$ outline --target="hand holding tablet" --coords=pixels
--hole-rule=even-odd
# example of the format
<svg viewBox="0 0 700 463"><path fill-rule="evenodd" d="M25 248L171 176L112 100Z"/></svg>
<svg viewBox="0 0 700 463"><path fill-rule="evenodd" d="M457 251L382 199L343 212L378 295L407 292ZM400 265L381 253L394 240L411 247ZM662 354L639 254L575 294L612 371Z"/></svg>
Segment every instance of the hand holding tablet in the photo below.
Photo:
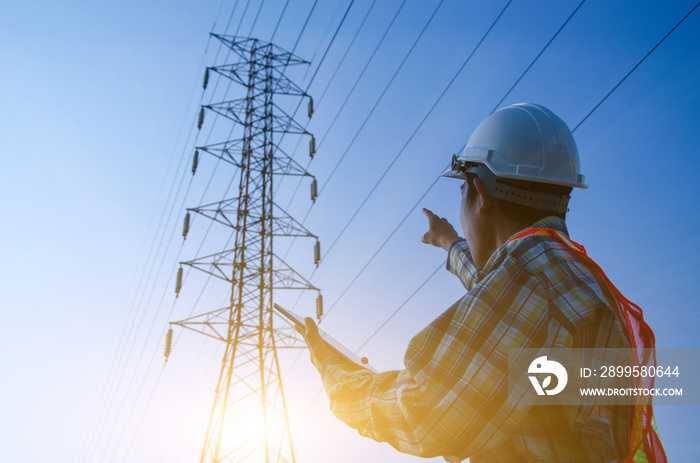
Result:
<svg viewBox="0 0 700 463"><path fill-rule="evenodd" d="M361 358L339 342L326 333L319 329L319 334L321 338L331 350L345 360L359 367L366 369L375 373L379 371L369 365L366 358ZM296 314L286 309L275 303L273 306L276 311L282 315L303 333L305 332L306 326L303 318Z"/></svg>

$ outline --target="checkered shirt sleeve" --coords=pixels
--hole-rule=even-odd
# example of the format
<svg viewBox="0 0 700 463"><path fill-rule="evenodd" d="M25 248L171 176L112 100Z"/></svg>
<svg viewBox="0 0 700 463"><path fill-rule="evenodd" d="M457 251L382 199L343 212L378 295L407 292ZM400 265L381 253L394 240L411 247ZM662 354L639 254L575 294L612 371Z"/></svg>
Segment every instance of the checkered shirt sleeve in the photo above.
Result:
<svg viewBox="0 0 700 463"><path fill-rule="evenodd" d="M459 459L472 457L471 461L516 461L515 454L546 455L554 444L545 435L548 427L569 429L577 418L558 409L546 417L533 417L529 403L509 401L507 384L508 348L580 347L582 335L590 345L606 335L597 328L590 333L586 327L600 325L600 309L607 306L594 278L590 278L567 250L536 235L501 246L483 269L474 264L467 244L463 240L453 243L448 255L448 270L457 275L468 293L410 340L404 359L405 369L374 374L366 370L349 370L333 355L317 366L329 399L332 413L364 436L388 443L402 452L424 457L455 456ZM554 438L573 461L607 461L616 449L584 449L565 433ZM603 331L621 336L621 332L613 328L614 316ZM577 458L583 452L593 457Z"/></svg>

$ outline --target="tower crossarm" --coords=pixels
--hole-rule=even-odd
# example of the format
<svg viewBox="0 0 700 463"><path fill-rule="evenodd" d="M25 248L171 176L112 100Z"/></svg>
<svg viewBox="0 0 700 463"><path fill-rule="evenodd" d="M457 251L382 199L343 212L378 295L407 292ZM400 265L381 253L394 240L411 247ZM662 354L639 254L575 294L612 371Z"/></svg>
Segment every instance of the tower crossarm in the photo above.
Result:
<svg viewBox="0 0 700 463"><path fill-rule="evenodd" d="M231 326L230 321L232 310L229 306L170 323L207 336L227 343L227 330L236 326ZM279 348L304 348L305 344L301 340L298 334L288 322L275 314L274 319L279 321L273 329L275 342ZM242 333L247 328L254 326L257 319L257 313L252 311L242 318L239 327L243 328ZM239 336L238 342L252 346L257 346L257 333L249 329L246 335ZM265 310L272 311L269 308ZM246 360L249 362L254 360Z"/></svg>
<svg viewBox="0 0 700 463"><path fill-rule="evenodd" d="M235 248L224 251L181 263L209 274L215 277L232 283L230 268L237 266L247 270L240 282L259 279L262 273L272 271L271 289L280 289L311 290L321 291L307 280L276 255L272 254L275 264L273 269L257 267L257 255L247 259L241 263L234 258L239 254Z"/></svg>
<svg viewBox="0 0 700 463"><path fill-rule="evenodd" d="M273 103L274 113L273 117L265 113L264 106L254 107L249 107L249 100L245 98L237 99L203 105L204 109L209 110L241 125L248 123L254 126L271 120L272 126L264 126L258 130L272 130L277 133L304 134L308 134L304 127L297 122L277 105ZM263 132L256 133L254 130L252 136L258 135Z"/></svg>
<svg viewBox="0 0 700 463"><path fill-rule="evenodd" d="M277 289L312 290L317 291L321 291L292 268L278 256L274 255L276 262L276 267L273 271L274 278L273 281L273 288Z"/></svg>
<svg viewBox="0 0 700 463"><path fill-rule="evenodd" d="M262 58L267 58L268 66L285 67L300 64L309 64L309 62L298 57L276 45L257 39L253 38L232 36L212 33L211 35L219 40L233 51L239 57L241 61L249 64L254 63Z"/></svg>
<svg viewBox="0 0 700 463"><path fill-rule="evenodd" d="M199 151L205 152L227 163L240 168L244 167L239 156L243 145L243 139L234 139L223 142L202 146L195 148ZM302 176L313 177L304 168L276 144L271 143L267 146L272 148L273 156L272 165L273 175L279 175ZM253 172L261 173L265 167L265 163L262 159L254 158L250 160L250 165L246 165L246 168ZM253 152L261 147L253 144L249 149Z"/></svg>
<svg viewBox="0 0 700 463"><path fill-rule="evenodd" d="M240 62L236 63L210 67L208 69L243 86L261 84L264 77L261 75L255 76L251 82L248 73L250 64ZM303 90L289 79L276 68L273 72L272 91L278 95L303 96L308 96Z"/></svg>
<svg viewBox="0 0 700 463"><path fill-rule="evenodd" d="M238 206L239 202L239 198L231 198L225 200L193 208L189 208L188 211L197 213L209 219L235 229L237 228L236 221L239 211ZM272 220L273 227L271 235L282 237L305 237L318 238L277 204L273 202L275 214ZM263 220L262 216L250 213L248 217L248 228L255 230L257 225L261 224Z"/></svg>

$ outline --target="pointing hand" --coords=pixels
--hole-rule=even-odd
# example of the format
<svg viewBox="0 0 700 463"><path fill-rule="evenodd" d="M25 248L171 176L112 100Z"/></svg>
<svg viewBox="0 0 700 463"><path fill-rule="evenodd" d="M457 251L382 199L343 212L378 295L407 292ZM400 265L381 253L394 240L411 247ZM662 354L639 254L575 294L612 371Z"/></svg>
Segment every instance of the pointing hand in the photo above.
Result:
<svg viewBox="0 0 700 463"><path fill-rule="evenodd" d="M428 220L429 230L422 237L421 241L428 244L448 250L453 243L460 238L460 237L451 224L444 218L439 217L429 210L425 208L422 209Z"/></svg>

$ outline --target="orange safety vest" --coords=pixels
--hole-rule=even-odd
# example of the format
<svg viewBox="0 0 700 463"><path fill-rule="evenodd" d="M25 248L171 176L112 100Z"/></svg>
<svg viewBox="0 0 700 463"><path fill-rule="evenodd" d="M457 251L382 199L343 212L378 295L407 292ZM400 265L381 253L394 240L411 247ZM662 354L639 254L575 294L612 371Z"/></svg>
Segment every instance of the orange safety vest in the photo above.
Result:
<svg viewBox="0 0 700 463"><path fill-rule="evenodd" d="M532 228L512 236L511 240L519 239L536 234L553 238L561 242L578 255L594 270L614 297L619 311L619 315L624 322L632 347L636 352L635 360L639 366L645 366L656 369L655 337L652 330L644 320L641 308L624 297L616 287L612 284L603 271L587 254L583 246L575 242L565 235L553 229L545 228ZM651 396L646 405L642 404L635 406L629 444L629 453L623 463L667 463L667 459L655 425ZM635 379L635 386L653 389L654 377L647 376ZM652 354L645 359L645 349Z"/></svg>

